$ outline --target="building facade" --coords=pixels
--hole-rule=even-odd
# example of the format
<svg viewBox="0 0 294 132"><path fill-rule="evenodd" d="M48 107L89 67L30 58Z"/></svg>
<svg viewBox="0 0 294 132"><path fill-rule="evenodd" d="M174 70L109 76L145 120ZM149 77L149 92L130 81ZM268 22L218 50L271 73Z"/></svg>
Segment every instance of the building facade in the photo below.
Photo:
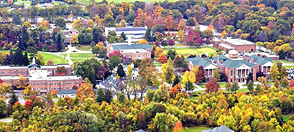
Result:
<svg viewBox="0 0 294 132"><path fill-rule="evenodd" d="M41 66L34 63L26 67L24 66L18 67L4 66L0 66L0 78L3 82L4 83L11 84L12 86L16 86L19 79L19 76L22 75L27 80L28 84L32 86L32 90L36 90L40 92L44 93L52 91L68 90L73 88L74 86L78 86L82 83L82 79L81 77L70 75L72 74L72 70L70 65L61 65L45 66ZM57 68L62 66L63 68L64 66L67 71L67 73L63 75L62 76L57 73Z"/></svg>
<svg viewBox="0 0 294 132"><path fill-rule="evenodd" d="M117 43L115 44L108 44L106 48L107 48L107 50L108 54L114 51L118 51L120 52L122 56L121 57L125 59L132 59L130 60L142 59L151 58L152 46L153 45L145 44L140 44L122 43Z"/></svg>
<svg viewBox="0 0 294 132"><path fill-rule="evenodd" d="M238 52L251 52L256 51L256 44L252 42L245 40L239 39L235 39L227 38L225 39L221 39L220 44L215 45L216 47L221 49L225 51L228 50L236 50Z"/></svg>
<svg viewBox="0 0 294 132"><path fill-rule="evenodd" d="M117 28L115 27L105 27L105 32L106 36L108 36L110 31L115 31L115 32L119 37L123 32L129 40L133 42L139 41L143 39L146 31L147 29L147 27L134 27L130 26L128 27Z"/></svg>
<svg viewBox="0 0 294 132"><path fill-rule="evenodd" d="M192 70L194 66L202 66L205 70L205 76L208 78L213 76L213 72L215 68L218 68L221 74L225 74L227 78L227 82L246 82L248 77L250 73L252 73L253 81L256 81L257 77L257 73L258 73L262 72L265 76L269 76L270 74L270 69L273 64L272 59L269 57L254 55L249 55L251 56L246 55L242 57L238 57L238 51L232 50L231 50L228 55L218 55L218 57L212 57L211 59L207 58L196 57L194 58L187 58L186 61L188 62L188 66L190 70Z"/></svg>

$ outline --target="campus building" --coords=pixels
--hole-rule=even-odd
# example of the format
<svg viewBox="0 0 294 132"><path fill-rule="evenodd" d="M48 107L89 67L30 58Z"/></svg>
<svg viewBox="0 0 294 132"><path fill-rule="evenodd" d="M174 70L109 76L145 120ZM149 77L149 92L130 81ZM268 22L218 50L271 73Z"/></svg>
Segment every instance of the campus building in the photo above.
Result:
<svg viewBox="0 0 294 132"><path fill-rule="evenodd" d="M71 75L72 73L71 67L70 65L61 65L43 66L38 65L33 62L33 64L26 66L13 67L11 66L0 66L0 78L3 82L4 83L10 84L13 86L17 85L17 81L19 80L19 75L23 75L23 76L32 87L32 90L37 90L40 92L45 93L50 91L54 91L67 90L72 89L73 86L79 86L82 82L82 78L80 77ZM62 76L57 73L57 67L61 67L62 66L67 70L67 73L63 75Z"/></svg>
<svg viewBox="0 0 294 132"><path fill-rule="evenodd" d="M227 38L225 39L221 39L220 44L217 44L215 45L216 47L225 51L228 50L236 50L238 52L251 52L256 51L256 44L252 42L246 40L238 39Z"/></svg>
<svg viewBox="0 0 294 132"><path fill-rule="evenodd" d="M218 55L217 57L207 58L196 57L194 58L187 58L186 61L188 62L188 66L190 70L192 70L194 66L203 66L203 67L205 71L205 76L208 78L213 76L213 72L215 68L218 68L220 73L226 75L228 83L229 82L235 82L233 81L242 82L246 82L249 73L252 73L253 79L255 82L257 78L257 73L258 73L262 72L265 76L269 76L270 72L269 72L271 67L273 64L272 59L269 57L258 55L252 54L254 55L246 55L242 57L239 57L238 52L239 51L234 50L230 50L228 55Z"/></svg>
<svg viewBox="0 0 294 132"><path fill-rule="evenodd" d="M132 59L130 60L142 59L151 58L152 46L153 45L145 44L141 44L123 43L116 43L114 44L107 44L107 52L110 53L114 51L119 51L121 54L123 59Z"/></svg>
<svg viewBox="0 0 294 132"><path fill-rule="evenodd" d="M115 31L116 35L119 36L123 33L125 34L127 38L131 40L132 42L136 42L142 40L144 37L144 35L147 29L147 27L134 27L130 26L128 27L117 28L115 27L105 27L105 32L106 36L108 36L110 31Z"/></svg>

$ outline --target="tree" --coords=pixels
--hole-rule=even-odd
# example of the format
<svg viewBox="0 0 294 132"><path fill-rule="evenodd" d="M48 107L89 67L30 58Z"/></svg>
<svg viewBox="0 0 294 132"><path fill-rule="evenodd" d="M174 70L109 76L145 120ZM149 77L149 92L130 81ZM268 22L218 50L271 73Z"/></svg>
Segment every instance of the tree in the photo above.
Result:
<svg viewBox="0 0 294 132"><path fill-rule="evenodd" d="M57 72L59 75L66 74L67 74L67 69L63 66L57 66Z"/></svg>
<svg viewBox="0 0 294 132"><path fill-rule="evenodd" d="M238 83L239 82L233 82L232 84L232 88L231 88L233 92L234 90L236 94L236 92L240 87Z"/></svg>
<svg viewBox="0 0 294 132"><path fill-rule="evenodd" d="M161 63L162 63L162 64L167 62L168 58L164 55L162 55L156 60Z"/></svg>
<svg viewBox="0 0 294 132"><path fill-rule="evenodd" d="M220 80L220 76L219 69L217 68L215 68L213 72L213 77L217 79L218 83Z"/></svg>
<svg viewBox="0 0 294 132"><path fill-rule="evenodd" d="M278 78L279 74L278 68L277 68L276 64L273 64L273 65L270 70L270 75L272 80L274 80Z"/></svg>
<svg viewBox="0 0 294 132"><path fill-rule="evenodd" d="M74 105L78 105L79 103L79 101L78 96L75 96L74 101Z"/></svg>
<svg viewBox="0 0 294 132"><path fill-rule="evenodd" d="M2 99L0 97L0 117L2 118L6 116L7 112L7 107L6 102Z"/></svg>
<svg viewBox="0 0 294 132"><path fill-rule="evenodd" d="M126 22L123 18L120 22L120 26L122 27L126 27Z"/></svg>
<svg viewBox="0 0 294 132"><path fill-rule="evenodd" d="M138 41L138 44L145 44L150 43L145 39L141 39L143 40Z"/></svg>
<svg viewBox="0 0 294 132"><path fill-rule="evenodd" d="M177 55L176 50L169 49L167 52L166 58L167 57L169 59L174 60L176 55Z"/></svg>
<svg viewBox="0 0 294 132"><path fill-rule="evenodd" d="M70 41L72 44L78 44L79 43L78 39L78 35L73 35Z"/></svg>
<svg viewBox="0 0 294 132"><path fill-rule="evenodd" d="M156 57L158 57L163 53L163 49L158 47L156 47L155 54Z"/></svg>
<svg viewBox="0 0 294 132"><path fill-rule="evenodd" d="M177 121L173 129L173 132L183 132L183 129L182 124L179 120L178 123Z"/></svg>
<svg viewBox="0 0 294 132"><path fill-rule="evenodd" d="M215 93L219 90L220 86L217 82L217 79L215 77L211 77L207 83L206 83L205 87L205 91L208 93L210 93L215 92Z"/></svg>
<svg viewBox="0 0 294 132"><path fill-rule="evenodd" d="M252 93L254 88L253 86L253 82L250 80L247 87L250 92Z"/></svg>
<svg viewBox="0 0 294 132"><path fill-rule="evenodd" d="M64 18L60 17L56 19L55 19L54 23L56 27L60 27L61 29L65 29L66 27L66 20L65 22Z"/></svg>
<svg viewBox="0 0 294 132"><path fill-rule="evenodd" d="M200 66L198 69L196 76L196 82L197 84L205 82L205 75L204 71L205 73L203 66Z"/></svg>
<svg viewBox="0 0 294 132"><path fill-rule="evenodd" d="M25 100L25 105L24 106L25 110L30 111L34 110L33 109L33 104L31 100L27 100L26 102Z"/></svg>
<svg viewBox="0 0 294 132"><path fill-rule="evenodd" d="M113 95L111 91L107 89L106 91L105 89L105 101L110 104L111 101L112 103Z"/></svg>
<svg viewBox="0 0 294 132"><path fill-rule="evenodd" d="M18 98L15 94L14 91L10 97L10 99L8 103L12 106L17 102L18 102Z"/></svg>
<svg viewBox="0 0 294 132"><path fill-rule="evenodd" d="M183 30L184 32L187 28L185 21L182 19L181 19L177 27L177 30L179 31Z"/></svg>
<svg viewBox="0 0 294 132"><path fill-rule="evenodd" d="M126 40L127 38L124 32L122 32L120 38L123 38L123 40Z"/></svg>
<svg viewBox="0 0 294 132"><path fill-rule="evenodd" d="M194 72L188 71L186 71L183 77L182 81L185 85L186 83L186 90L192 90L193 88L193 84L196 80Z"/></svg>
<svg viewBox="0 0 294 132"><path fill-rule="evenodd" d="M169 39L168 44L170 46L174 46L175 43L173 39Z"/></svg>
<svg viewBox="0 0 294 132"><path fill-rule="evenodd" d="M96 72L101 68L102 68L101 64L98 60L93 58L94 59L87 59L83 61L79 62L75 62L74 61L73 70L75 74L75 75L79 75L83 78L89 78L89 79L92 83L96 83L96 80L99 76L99 72Z"/></svg>
<svg viewBox="0 0 294 132"><path fill-rule="evenodd" d="M72 108L74 105L74 99L68 96L67 96L63 98L63 106L65 106L69 108Z"/></svg>
<svg viewBox="0 0 294 132"><path fill-rule="evenodd" d="M45 64L44 55L42 53L38 52L37 55L36 60L36 64L40 65L44 65Z"/></svg>
<svg viewBox="0 0 294 132"><path fill-rule="evenodd" d="M26 80L27 79L22 76L24 75L19 75L19 80L17 82L17 88L19 89L23 89L28 86L28 81Z"/></svg>
<svg viewBox="0 0 294 132"><path fill-rule="evenodd" d="M144 35L144 39L145 39L149 42L150 42L154 41L154 37L151 36L151 28L148 27Z"/></svg>
<svg viewBox="0 0 294 132"><path fill-rule="evenodd" d="M117 75L121 77L120 78L127 76L126 75L125 71L124 70L122 65L120 63L117 68Z"/></svg>
<svg viewBox="0 0 294 132"><path fill-rule="evenodd" d="M48 60L47 63L47 65L54 65L54 62L50 60Z"/></svg>
<svg viewBox="0 0 294 132"><path fill-rule="evenodd" d="M102 89L103 88L99 88L97 92L96 102L101 103L103 102L101 101L105 101L105 97L104 92Z"/></svg>
<svg viewBox="0 0 294 132"><path fill-rule="evenodd" d="M289 83L287 78L285 77L281 79L280 83L282 88L288 88L289 87Z"/></svg>
<svg viewBox="0 0 294 132"><path fill-rule="evenodd" d="M165 25L165 28L169 30L168 31L172 30L174 27L174 23L172 15L168 15L165 19L164 21Z"/></svg>
<svg viewBox="0 0 294 132"><path fill-rule="evenodd" d="M280 76L279 74L280 78L282 78L289 76L288 75L288 73L285 67L283 67L282 67L280 72L279 70Z"/></svg>
<svg viewBox="0 0 294 132"><path fill-rule="evenodd" d="M221 33L221 38L226 38L228 34L225 30Z"/></svg>
<svg viewBox="0 0 294 132"><path fill-rule="evenodd" d="M56 104L57 106L62 107L63 105L63 101L61 97L60 96Z"/></svg>
<svg viewBox="0 0 294 132"><path fill-rule="evenodd" d="M113 57L110 57L109 61L112 67L113 68L119 65L121 61L120 62L120 57L119 57L115 55L111 56Z"/></svg>
<svg viewBox="0 0 294 132"><path fill-rule="evenodd" d="M178 120L178 118L173 115L169 113L168 114L162 113L156 113L156 114L153 120L149 126L148 127L149 130L154 131L166 132L172 130L172 129L175 125L175 124Z"/></svg>
<svg viewBox="0 0 294 132"><path fill-rule="evenodd" d="M164 81L170 84L172 84L173 79L174 81L175 75L173 67L173 63L170 58L167 63L166 63L161 66L162 76L162 81Z"/></svg>
<svg viewBox="0 0 294 132"><path fill-rule="evenodd" d="M58 32L56 41L57 45L57 50L60 51L63 49L63 42L64 38L63 40L61 33L59 33Z"/></svg>
<svg viewBox="0 0 294 132"><path fill-rule="evenodd" d="M93 86L89 80L88 78L85 78L83 83L78 87L76 95L78 96L80 102L84 102L86 98L93 98L94 100L95 94L93 90Z"/></svg>
<svg viewBox="0 0 294 132"><path fill-rule="evenodd" d="M124 94L125 93L120 93L118 96L118 102L122 104L124 104L125 100L126 102L126 98Z"/></svg>
<svg viewBox="0 0 294 132"><path fill-rule="evenodd" d="M4 96L9 92L13 89L12 88L11 85L4 83L0 83L0 94ZM2 80L1 79L1 81L2 81Z"/></svg>
<svg viewBox="0 0 294 132"><path fill-rule="evenodd" d="M232 86L230 82L229 82L227 83L226 83L225 87L228 92L232 89Z"/></svg>
<svg viewBox="0 0 294 132"><path fill-rule="evenodd" d="M114 27L115 26L115 22L114 18L110 15L105 15L104 20L103 18L102 24L106 27Z"/></svg>

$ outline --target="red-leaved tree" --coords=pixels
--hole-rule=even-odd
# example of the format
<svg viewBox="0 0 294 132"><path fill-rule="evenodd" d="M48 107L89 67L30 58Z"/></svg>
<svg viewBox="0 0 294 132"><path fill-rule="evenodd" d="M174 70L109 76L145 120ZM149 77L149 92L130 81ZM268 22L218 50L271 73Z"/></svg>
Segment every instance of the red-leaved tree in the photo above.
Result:
<svg viewBox="0 0 294 132"><path fill-rule="evenodd" d="M31 100L27 100L25 103L24 108L28 111L32 111L33 107L33 104Z"/></svg>
<svg viewBox="0 0 294 132"><path fill-rule="evenodd" d="M198 69L196 76L196 83L201 83L205 82L205 72L203 66L200 66Z"/></svg>
<svg viewBox="0 0 294 132"><path fill-rule="evenodd" d="M175 43L173 39L170 39L168 42L169 47L170 46L174 46Z"/></svg>
<svg viewBox="0 0 294 132"><path fill-rule="evenodd" d="M221 86L217 83L217 79L215 77L211 77L209 81L206 83L205 87L205 91L208 93L217 92L220 87Z"/></svg>
<svg viewBox="0 0 294 132"><path fill-rule="evenodd" d="M109 58L110 58L114 55L118 56L119 58L121 55L120 51L114 51L110 53L109 54Z"/></svg>
<svg viewBox="0 0 294 132"><path fill-rule="evenodd" d="M167 62L167 57L165 55L161 55L157 60L158 62L162 63L162 64Z"/></svg>

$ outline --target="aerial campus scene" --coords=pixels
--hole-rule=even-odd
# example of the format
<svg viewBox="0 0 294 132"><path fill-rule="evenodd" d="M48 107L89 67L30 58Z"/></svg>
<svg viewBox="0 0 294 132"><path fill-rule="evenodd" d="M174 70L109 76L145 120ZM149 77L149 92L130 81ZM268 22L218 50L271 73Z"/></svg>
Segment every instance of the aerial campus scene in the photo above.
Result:
<svg viewBox="0 0 294 132"><path fill-rule="evenodd" d="M0 0L0 132L107 132L266 132L294 132L294 0L289 0Z"/></svg>

